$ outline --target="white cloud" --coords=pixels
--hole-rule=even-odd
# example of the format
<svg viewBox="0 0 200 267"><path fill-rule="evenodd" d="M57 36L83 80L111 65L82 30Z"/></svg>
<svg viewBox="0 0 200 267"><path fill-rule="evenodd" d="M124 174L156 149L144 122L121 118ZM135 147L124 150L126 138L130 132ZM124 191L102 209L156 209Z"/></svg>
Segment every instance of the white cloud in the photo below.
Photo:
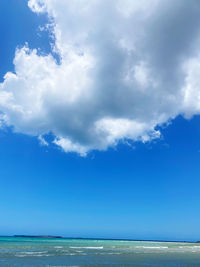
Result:
<svg viewBox="0 0 200 267"><path fill-rule="evenodd" d="M38 13L48 12L50 26L48 26L54 41L53 50L59 54L60 62L59 65L51 54L46 56L39 54L37 50L30 50L27 43L22 49L17 49L14 61L15 73L7 73L4 78L4 82L0 84L0 98L1 124L12 125L15 131L31 135L38 136L41 143L47 145L43 136L51 132L55 137L54 143L62 148L67 152L76 152L83 155L94 149L105 150L110 146L115 146L121 140L127 139L145 142L159 137L160 133L154 129L180 114L190 117L200 113L200 50L199 46L200 36L200 2L196 0L186 1L144 0L140 1L128 0L95 0L91 1L81 0L29 0L28 4L32 11Z"/></svg>

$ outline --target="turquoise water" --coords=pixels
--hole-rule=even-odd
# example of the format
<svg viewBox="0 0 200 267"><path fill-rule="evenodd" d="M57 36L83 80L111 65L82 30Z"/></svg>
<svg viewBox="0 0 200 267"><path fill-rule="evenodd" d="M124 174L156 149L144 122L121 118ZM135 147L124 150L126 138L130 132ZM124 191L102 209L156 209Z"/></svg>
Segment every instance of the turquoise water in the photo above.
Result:
<svg viewBox="0 0 200 267"><path fill-rule="evenodd" d="M0 237L0 267L62 267L66 266L73 267L77 267L82 266L86 267L127 266L146 266L167 267L174 266L181 267L200 266L200 244L194 243L181 243L159 242L124 241L108 240L94 240L72 239L58 239L32 238L10 237Z"/></svg>

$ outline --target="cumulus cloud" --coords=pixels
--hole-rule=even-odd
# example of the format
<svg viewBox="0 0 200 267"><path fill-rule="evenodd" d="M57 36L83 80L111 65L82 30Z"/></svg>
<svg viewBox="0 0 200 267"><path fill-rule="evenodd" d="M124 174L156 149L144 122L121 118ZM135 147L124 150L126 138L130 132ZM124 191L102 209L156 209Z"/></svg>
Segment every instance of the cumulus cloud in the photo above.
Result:
<svg viewBox="0 0 200 267"><path fill-rule="evenodd" d="M76 152L83 155L94 149L105 150L110 146L115 146L121 140L127 139L144 142L159 138L160 134L156 127L161 125L181 114L187 118L200 113L200 15L200 0L183 1L161 0L95 0L91 1L81 0L29 0L28 4L31 10L36 13L47 13L49 18L49 25L46 25L51 34L53 42L52 47L53 51L59 55L59 64L52 54L42 55L36 50L29 49L28 44L17 50L14 60L15 73L8 72L4 78L4 82L0 84L0 99L1 123L13 127L14 131L37 136L42 144L47 145L44 136L50 133L55 137L53 143L60 147L67 152Z"/></svg>

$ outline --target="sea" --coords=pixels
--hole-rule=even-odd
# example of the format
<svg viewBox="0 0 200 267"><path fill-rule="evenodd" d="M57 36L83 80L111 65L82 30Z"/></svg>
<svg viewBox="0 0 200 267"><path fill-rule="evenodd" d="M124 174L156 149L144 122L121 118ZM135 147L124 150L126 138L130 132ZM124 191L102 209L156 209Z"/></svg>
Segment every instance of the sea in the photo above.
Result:
<svg viewBox="0 0 200 267"><path fill-rule="evenodd" d="M139 241L113 240L78 239L51 238L8 237L0 237L0 267L104 267L111 266L109 267L125 266L129 267L134 266L138 267L142 266L169 267L173 266L180 267L200 267L200 244L198 243L161 242Z"/></svg>

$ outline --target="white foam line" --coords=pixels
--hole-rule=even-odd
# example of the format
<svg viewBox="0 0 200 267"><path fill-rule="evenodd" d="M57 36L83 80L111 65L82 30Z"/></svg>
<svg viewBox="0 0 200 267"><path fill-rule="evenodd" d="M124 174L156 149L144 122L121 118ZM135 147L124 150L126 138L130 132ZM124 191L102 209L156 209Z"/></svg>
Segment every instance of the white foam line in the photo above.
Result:
<svg viewBox="0 0 200 267"><path fill-rule="evenodd" d="M103 245L102 247L76 247L70 246L70 248L75 249L103 249Z"/></svg>
<svg viewBox="0 0 200 267"><path fill-rule="evenodd" d="M21 254L29 254L27 255L31 254L29 255L40 254L47 253L47 251L37 252L29 252L26 251L22 252L18 252Z"/></svg>
<svg viewBox="0 0 200 267"><path fill-rule="evenodd" d="M168 249L168 247L155 247L141 246L136 246L136 248L140 248L149 249Z"/></svg>

